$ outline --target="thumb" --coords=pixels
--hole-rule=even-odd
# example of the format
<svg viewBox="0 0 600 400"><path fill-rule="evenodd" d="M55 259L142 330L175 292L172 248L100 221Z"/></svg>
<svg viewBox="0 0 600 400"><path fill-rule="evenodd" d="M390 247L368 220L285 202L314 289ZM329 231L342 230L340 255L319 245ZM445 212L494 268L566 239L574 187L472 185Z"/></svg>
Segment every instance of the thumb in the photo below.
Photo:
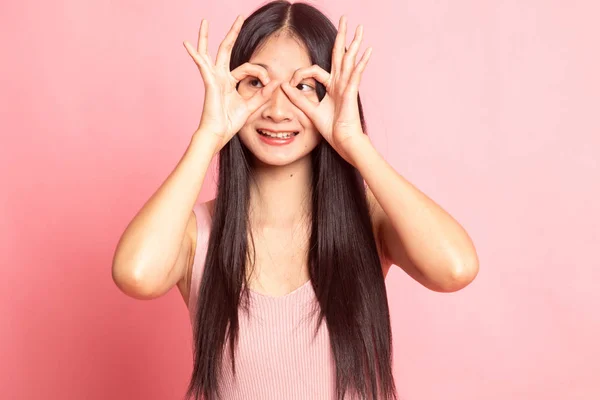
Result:
<svg viewBox="0 0 600 400"><path fill-rule="evenodd" d="M248 112L252 113L267 101L271 96L274 91L278 86L278 82L275 80L271 80L267 85L253 95L247 102Z"/></svg>
<svg viewBox="0 0 600 400"><path fill-rule="evenodd" d="M312 120L314 121L316 115L315 115L318 105L314 103L308 99L297 90L291 86L288 82L282 83L282 88L290 100L303 112Z"/></svg>

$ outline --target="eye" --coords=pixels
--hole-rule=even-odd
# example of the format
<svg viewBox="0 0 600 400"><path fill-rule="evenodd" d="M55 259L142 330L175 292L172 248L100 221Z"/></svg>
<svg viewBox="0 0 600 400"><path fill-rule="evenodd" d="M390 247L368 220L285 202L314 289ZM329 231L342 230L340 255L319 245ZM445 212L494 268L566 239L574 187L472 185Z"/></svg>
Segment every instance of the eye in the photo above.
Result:
<svg viewBox="0 0 600 400"><path fill-rule="evenodd" d="M255 88L262 88L263 86L262 82L258 79L257 78L253 78L248 81L249 85Z"/></svg>
<svg viewBox="0 0 600 400"><path fill-rule="evenodd" d="M314 88L313 87L309 85L304 83L301 83L296 86L297 88L298 89L302 91L307 91L314 90Z"/></svg>

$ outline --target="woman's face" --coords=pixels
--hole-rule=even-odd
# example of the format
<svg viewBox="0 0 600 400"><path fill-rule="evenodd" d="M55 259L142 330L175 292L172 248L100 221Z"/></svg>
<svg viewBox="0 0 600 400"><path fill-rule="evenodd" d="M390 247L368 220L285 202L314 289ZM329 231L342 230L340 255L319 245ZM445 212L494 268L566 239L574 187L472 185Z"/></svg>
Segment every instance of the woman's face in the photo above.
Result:
<svg viewBox="0 0 600 400"><path fill-rule="evenodd" d="M308 117L290 101L281 87L277 87L268 101L261 106L249 117L239 133L240 139L256 158L260 162L267 165L280 166L290 164L306 156L315 148L322 138ZM311 66L310 58L304 46L296 39L285 33L269 37L262 46L258 48L248 62L255 64L260 64L266 68L270 79L280 82L289 82L297 69ZM264 86L257 77L248 76L239 83L238 92L244 98L250 97ZM318 104L315 80L311 78L301 82L296 87L302 91L307 98ZM265 136L265 134L278 134L292 134L290 139L281 138L275 139Z"/></svg>

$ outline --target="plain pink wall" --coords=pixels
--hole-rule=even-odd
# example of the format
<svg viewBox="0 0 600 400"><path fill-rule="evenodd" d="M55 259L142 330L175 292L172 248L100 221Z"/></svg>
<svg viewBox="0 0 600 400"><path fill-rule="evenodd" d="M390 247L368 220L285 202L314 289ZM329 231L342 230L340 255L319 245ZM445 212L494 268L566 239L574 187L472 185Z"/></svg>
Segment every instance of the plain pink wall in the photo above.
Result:
<svg viewBox="0 0 600 400"><path fill-rule="evenodd" d="M471 234L480 256L480 273L475 282L458 293L442 294L429 291L395 268L388 279L394 330L396 380L404 400L600 399L599 205L600 95L597 1L478 1L474 0L340 1L316 2L335 22L346 12L352 28L363 22L366 44L375 47L361 87L370 132L383 156L401 173L455 216ZM0 228L1 263L0 294L0 398L11 399L180 399L191 373L191 330L185 306L176 289L157 300L145 302L125 297L113 284L110 271L113 252L125 225L171 171L183 153L200 117L203 89L199 73L181 43L195 40L201 17L211 21L210 44L212 55L237 13L248 13L261 4L243 1L68 1L57 2L5 1L0 5L3 61L1 65ZM215 186L210 178L199 200L210 198Z"/></svg>

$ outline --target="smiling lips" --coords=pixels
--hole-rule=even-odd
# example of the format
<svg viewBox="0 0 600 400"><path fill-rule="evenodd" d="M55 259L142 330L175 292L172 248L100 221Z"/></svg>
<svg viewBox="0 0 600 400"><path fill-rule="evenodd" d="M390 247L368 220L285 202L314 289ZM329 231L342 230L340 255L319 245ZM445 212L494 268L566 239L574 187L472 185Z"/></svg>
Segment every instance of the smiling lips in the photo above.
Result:
<svg viewBox="0 0 600 400"><path fill-rule="evenodd" d="M299 134L299 132L297 131L275 131L263 129L257 129L257 132L262 135L270 138L281 139L285 139L290 138Z"/></svg>

